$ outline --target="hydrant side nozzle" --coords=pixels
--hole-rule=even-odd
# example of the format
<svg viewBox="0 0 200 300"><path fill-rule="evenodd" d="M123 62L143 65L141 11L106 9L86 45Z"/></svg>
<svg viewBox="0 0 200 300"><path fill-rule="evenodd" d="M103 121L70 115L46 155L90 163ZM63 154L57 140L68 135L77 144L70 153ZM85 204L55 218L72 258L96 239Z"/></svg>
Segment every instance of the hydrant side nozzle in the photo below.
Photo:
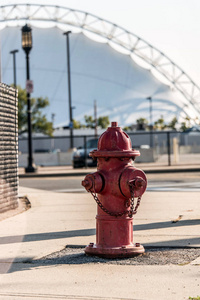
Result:
<svg viewBox="0 0 200 300"><path fill-rule="evenodd" d="M104 184L104 179L102 175L97 172L89 174L88 174L82 182L82 186L84 186L86 190L91 192L98 193L103 190Z"/></svg>
<svg viewBox="0 0 200 300"><path fill-rule="evenodd" d="M130 198L132 194L132 193L134 189L134 196L136 197L143 196L141 195L145 192L147 184L147 180L145 175L144 172L138 169L131 167L127 168L122 172L120 179L120 188L122 195L128 198Z"/></svg>

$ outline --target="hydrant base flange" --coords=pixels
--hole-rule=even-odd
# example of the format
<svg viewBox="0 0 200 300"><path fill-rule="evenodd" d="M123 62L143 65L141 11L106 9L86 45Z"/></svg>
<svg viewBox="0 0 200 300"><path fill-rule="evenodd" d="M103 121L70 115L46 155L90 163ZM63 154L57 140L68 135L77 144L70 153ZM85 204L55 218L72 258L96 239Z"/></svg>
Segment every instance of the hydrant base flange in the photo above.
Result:
<svg viewBox="0 0 200 300"><path fill-rule="evenodd" d="M144 247L142 245L138 244L137 243L130 246L115 247L109 248L100 247L99 245L97 246L96 244L90 243L85 249L86 256L87 255L92 256L96 256L104 258L128 258L137 256L144 253L145 251Z"/></svg>

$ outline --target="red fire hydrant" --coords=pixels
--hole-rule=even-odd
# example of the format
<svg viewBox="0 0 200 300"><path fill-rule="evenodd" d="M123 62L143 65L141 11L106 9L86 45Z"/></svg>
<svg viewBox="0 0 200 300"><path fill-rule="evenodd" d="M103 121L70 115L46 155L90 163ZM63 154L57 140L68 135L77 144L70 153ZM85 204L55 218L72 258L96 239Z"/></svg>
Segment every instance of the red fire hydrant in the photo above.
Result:
<svg viewBox="0 0 200 300"><path fill-rule="evenodd" d="M143 171L134 167L133 164L135 157L140 155L140 151L132 149L131 141L128 135L118 126L117 122L112 122L110 127L100 136L98 143L98 149L90 152L90 156L97 159L97 172L88 174L82 182L86 190L92 194L98 205L96 220L96 244L90 243L85 249L85 254L109 258L126 257L132 257L144 252L144 247L138 243L133 244L133 215L136 214L142 195L146 191L147 180ZM135 206L134 202L134 198L138 198Z"/></svg>

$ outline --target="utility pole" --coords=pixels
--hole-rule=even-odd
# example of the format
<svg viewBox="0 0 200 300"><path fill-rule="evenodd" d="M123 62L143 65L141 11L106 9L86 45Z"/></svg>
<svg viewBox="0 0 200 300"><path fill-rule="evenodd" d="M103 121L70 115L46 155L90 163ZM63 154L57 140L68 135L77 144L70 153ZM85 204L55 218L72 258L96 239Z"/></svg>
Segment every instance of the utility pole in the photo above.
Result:
<svg viewBox="0 0 200 300"><path fill-rule="evenodd" d="M16 78L16 53L20 51L16 49L12 51L9 51L11 52L9 53L13 55L13 69L14 83L14 85L15 89L17 85Z"/></svg>
<svg viewBox="0 0 200 300"><path fill-rule="evenodd" d="M95 128L95 137L96 139L98 135L97 130L97 104L95 99L94 102L94 114Z"/></svg>
<svg viewBox="0 0 200 300"><path fill-rule="evenodd" d="M69 39L69 35L71 32L72 31L68 31L64 33L63 33L66 37L67 55L67 64L68 82L68 91L69 109L69 117L70 121L69 125L70 129L70 148L73 148L73 122L72 109L71 92L71 77L70 60L70 48Z"/></svg>
<svg viewBox="0 0 200 300"><path fill-rule="evenodd" d="M149 100L149 107L150 123L150 127L149 125L150 133L150 146L152 149L153 145L153 127L152 112L152 97L148 97L145 99Z"/></svg>

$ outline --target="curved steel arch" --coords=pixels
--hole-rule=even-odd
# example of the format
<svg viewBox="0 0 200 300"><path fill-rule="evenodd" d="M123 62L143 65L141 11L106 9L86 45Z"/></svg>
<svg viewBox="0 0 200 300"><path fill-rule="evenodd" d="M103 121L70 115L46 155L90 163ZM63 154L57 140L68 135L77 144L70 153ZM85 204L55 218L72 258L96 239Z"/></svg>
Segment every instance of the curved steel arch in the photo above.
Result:
<svg viewBox="0 0 200 300"><path fill-rule="evenodd" d="M56 24L61 24L73 26L105 38L109 43L113 43L126 50L129 55L135 56L146 62L150 70L154 72L155 71L164 77L170 85L171 88L174 88L183 95L186 100L193 106L200 116L200 87L178 66L168 57L162 52L157 49L143 39L119 26L87 12L71 9L66 7L51 5L29 4L14 4L12 5L8 5L0 6L0 22L10 22L24 20L32 22L37 21L48 22L52 22Z"/></svg>

